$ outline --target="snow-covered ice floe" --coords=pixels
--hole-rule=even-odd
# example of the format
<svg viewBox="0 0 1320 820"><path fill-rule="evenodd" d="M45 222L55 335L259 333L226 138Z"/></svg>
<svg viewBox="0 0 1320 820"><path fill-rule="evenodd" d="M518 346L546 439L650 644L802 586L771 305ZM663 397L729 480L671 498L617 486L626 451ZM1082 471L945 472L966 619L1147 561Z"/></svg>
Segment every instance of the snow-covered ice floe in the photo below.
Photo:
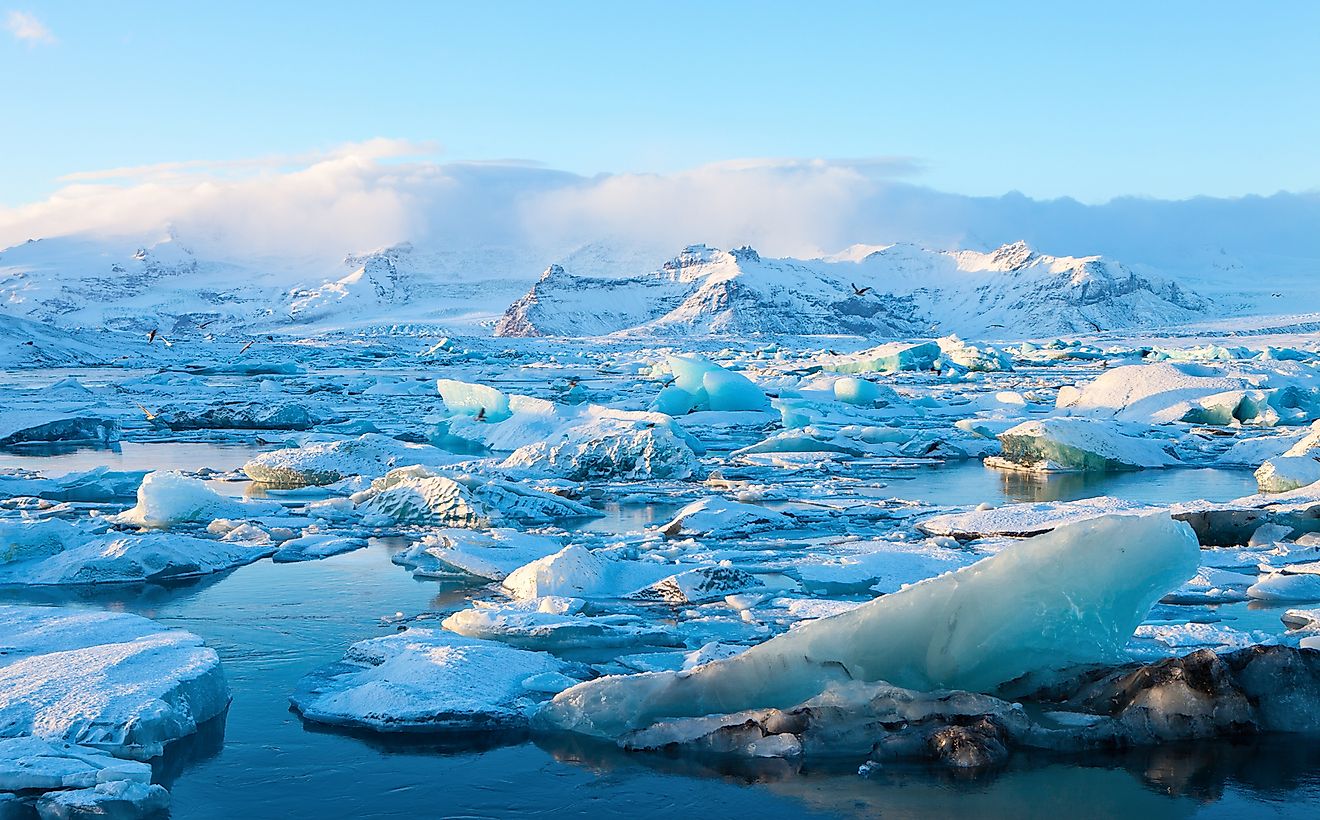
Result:
<svg viewBox="0 0 1320 820"><path fill-rule="evenodd" d="M1062 418L1027 421L998 434L1002 455L985 459L987 465L1010 470L1046 473L1096 471L1100 472L1134 470L1172 466L1179 462L1158 441L1131 435L1109 423L1086 419Z"/></svg>
<svg viewBox="0 0 1320 820"><path fill-rule="evenodd" d="M229 692L217 655L192 633L163 627L137 615L37 606L0 605L0 640L6 651L0 655L0 725L7 737L31 736L53 744L69 743L132 760L146 760L160 755L168 743L196 731L199 725L222 714L229 704Z"/></svg>
<svg viewBox="0 0 1320 820"><path fill-rule="evenodd" d="M832 682L879 681L922 691L952 687L988 691L1026 677L1045 684L1069 667L1121 659L1122 647L1157 599L1195 574L1200 550L1191 529L1161 513L1143 516L1111 516L1068 525L1020 543L968 567L914 585L837 616L817 620L726 660L716 661L688 672L606 677L560 693L538 716L541 725L613 738L663 720L770 707L785 708L821 694Z"/></svg>
<svg viewBox="0 0 1320 820"><path fill-rule="evenodd" d="M412 628L400 633L353 644L340 662L302 678L290 701L303 717L315 722L393 732L403 731L482 730L524 728L529 710L543 699L576 683L585 673L580 666L563 661L547 653L514 648L504 643L462 636L451 631Z"/></svg>

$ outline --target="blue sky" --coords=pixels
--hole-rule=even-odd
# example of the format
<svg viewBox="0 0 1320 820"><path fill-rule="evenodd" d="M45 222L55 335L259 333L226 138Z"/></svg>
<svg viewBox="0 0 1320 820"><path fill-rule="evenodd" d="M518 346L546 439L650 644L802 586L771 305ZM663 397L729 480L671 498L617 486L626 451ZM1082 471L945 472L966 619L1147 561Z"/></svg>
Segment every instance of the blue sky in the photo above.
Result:
<svg viewBox="0 0 1320 820"><path fill-rule="evenodd" d="M1127 194L1172 198L1317 189L1320 180L1320 3L735 3L640 2L506 3L245 3L45 2L0 0L0 111L0 205L44 199L72 172L167 162L293 155L381 136L435 144L434 155L445 160L527 159L579 173L672 171L746 157L910 158L912 182L958 193L997 194L1016 189L1034 197L1072 196L1093 202Z"/></svg>

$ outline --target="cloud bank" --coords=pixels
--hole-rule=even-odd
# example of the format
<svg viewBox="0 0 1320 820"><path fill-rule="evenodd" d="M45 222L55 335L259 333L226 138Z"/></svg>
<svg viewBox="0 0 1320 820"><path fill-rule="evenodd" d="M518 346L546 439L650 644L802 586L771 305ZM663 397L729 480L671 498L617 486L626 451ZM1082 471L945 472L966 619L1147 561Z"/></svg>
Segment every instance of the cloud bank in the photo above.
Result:
<svg viewBox="0 0 1320 820"><path fill-rule="evenodd" d="M30 13L16 10L12 10L7 13L5 20L5 29L17 40L33 45L53 44L57 41L52 32L34 15Z"/></svg>
<svg viewBox="0 0 1320 820"><path fill-rule="evenodd" d="M1282 193L1267 197L1167 201L1132 198L1088 206L1069 199L1038 201L1014 193L999 197L970 197L931 190L907 181L916 166L908 159L824 160L745 160L714 164L668 174L612 174L589 178L528 163L442 163L430 158L436 146L380 139L320 153L223 162L188 162L72 174L50 199L0 211L0 248L35 238L81 235L149 240L170 233L207 252L233 256L311 256L337 258L407 240L453 251L512 246L550 260L586 243L600 241L668 252L698 241L726 248L749 244L768 255L812 256L836 252L854 243L912 242L932 247L986 249L1021 238L1050 253L1080 255L1101 253L1132 262L1168 267L1216 254L1320 259L1320 193Z"/></svg>

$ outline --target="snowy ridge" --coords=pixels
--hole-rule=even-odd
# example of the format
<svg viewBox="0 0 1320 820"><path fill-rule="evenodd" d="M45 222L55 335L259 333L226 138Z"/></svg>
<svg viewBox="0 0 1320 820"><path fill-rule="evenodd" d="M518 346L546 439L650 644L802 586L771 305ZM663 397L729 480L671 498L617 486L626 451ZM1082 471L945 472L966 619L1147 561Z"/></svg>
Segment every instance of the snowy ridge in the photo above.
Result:
<svg viewBox="0 0 1320 820"><path fill-rule="evenodd" d="M1020 241L988 253L972 251L935 251L902 244L877 249L855 247L835 257L814 260L764 259L749 247L727 252L694 245L650 273L622 278L578 276L557 265L549 267L529 292L511 306L495 329L498 336L676 335L747 334L910 336L933 330L963 334L1024 337L1181 324L1203 317L1211 302L1175 282L1138 273L1117 262L1096 257L1056 257L1039 254Z"/></svg>

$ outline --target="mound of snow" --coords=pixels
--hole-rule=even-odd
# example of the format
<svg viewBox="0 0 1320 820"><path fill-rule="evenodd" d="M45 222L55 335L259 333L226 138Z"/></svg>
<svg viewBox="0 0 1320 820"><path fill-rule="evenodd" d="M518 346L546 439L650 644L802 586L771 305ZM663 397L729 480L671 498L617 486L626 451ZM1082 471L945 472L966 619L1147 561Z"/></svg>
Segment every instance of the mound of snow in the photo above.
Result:
<svg viewBox="0 0 1320 820"><path fill-rule="evenodd" d="M208 523L219 518L245 519L276 513L284 510L280 504L271 502L243 501L220 495L201 480L184 476L176 472L158 471L145 475L137 491L137 504L117 517L118 522L147 528L164 529L181 525Z"/></svg>
<svg viewBox="0 0 1320 820"><path fill-rule="evenodd" d="M310 444L304 447L288 448L259 454L244 465L243 470L254 481L274 488L289 489L330 484L352 476L375 478L382 476L395 467L408 465L445 466L460 461L454 455L428 445L408 443L379 434L368 433L356 438Z"/></svg>

